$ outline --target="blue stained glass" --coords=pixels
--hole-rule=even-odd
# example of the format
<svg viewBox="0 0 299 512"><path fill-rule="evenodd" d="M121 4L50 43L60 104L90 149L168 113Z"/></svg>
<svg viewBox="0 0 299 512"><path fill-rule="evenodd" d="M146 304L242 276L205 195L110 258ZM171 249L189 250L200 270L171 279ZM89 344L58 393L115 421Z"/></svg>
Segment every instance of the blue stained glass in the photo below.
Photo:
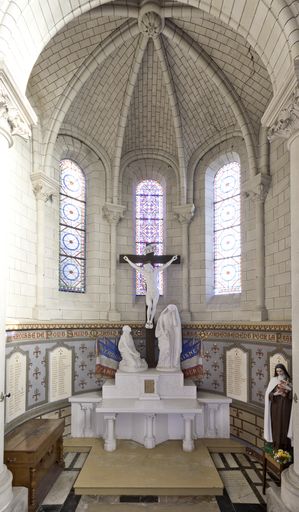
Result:
<svg viewBox="0 0 299 512"><path fill-rule="evenodd" d="M240 218L240 167L237 161L222 167L215 176L214 183L214 272L215 282L214 286L216 295L222 294L241 293L241 241Z"/></svg>
<svg viewBox="0 0 299 512"><path fill-rule="evenodd" d="M164 241L163 232L163 188L156 180L144 180L137 185L136 192L136 254L141 255L145 253L146 244L151 242L155 244L155 254L162 255L164 247L163 246ZM145 295L146 291L146 284L142 275L136 271L136 295ZM158 283L160 294L163 294L163 272L158 274Z"/></svg>
<svg viewBox="0 0 299 512"><path fill-rule="evenodd" d="M59 273L59 290L64 291L81 293L85 292L85 269L86 265L85 250L86 229L85 228L86 205L85 196L86 192L85 185L85 177L82 171L76 163L68 159L65 159L60 162L60 250Z"/></svg>

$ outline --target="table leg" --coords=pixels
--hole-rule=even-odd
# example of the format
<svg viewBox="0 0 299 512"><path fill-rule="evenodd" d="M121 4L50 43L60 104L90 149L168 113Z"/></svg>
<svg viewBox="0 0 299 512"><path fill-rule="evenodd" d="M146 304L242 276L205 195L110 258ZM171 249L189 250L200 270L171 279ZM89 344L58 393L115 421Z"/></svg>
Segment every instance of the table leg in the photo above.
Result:
<svg viewBox="0 0 299 512"><path fill-rule="evenodd" d="M109 415L105 415L104 418L106 422L106 426L107 430L106 433L106 437L104 445L104 450L110 452L115 450L116 448L115 426L116 415L117 414L113 414Z"/></svg>
<svg viewBox="0 0 299 512"><path fill-rule="evenodd" d="M29 496L29 509L34 511L37 505L36 496L36 487L37 483L36 478L36 469L34 468L30 468L29 471L30 477Z"/></svg>
<svg viewBox="0 0 299 512"><path fill-rule="evenodd" d="M267 459L264 453L263 458L263 494L265 494L266 482L266 477L267 463Z"/></svg>
<svg viewBox="0 0 299 512"><path fill-rule="evenodd" d="M183 447L183 451L193 451L194 447L194 443L192 435L192 430L193 422L195 415L193 414L183 414L184 424L184 432Z"/></svg>

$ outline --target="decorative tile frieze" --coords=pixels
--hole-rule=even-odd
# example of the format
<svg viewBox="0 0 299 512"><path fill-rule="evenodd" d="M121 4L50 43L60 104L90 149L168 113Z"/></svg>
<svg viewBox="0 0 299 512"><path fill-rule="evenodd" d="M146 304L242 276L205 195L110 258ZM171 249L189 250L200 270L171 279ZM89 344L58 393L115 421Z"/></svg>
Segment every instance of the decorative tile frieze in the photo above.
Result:
<svg viewBox="0 0 299 512"><path fill-rule="evenodd" d="M274 353L282 353L291 362L291 324L276 324L270 323L234 324L214 323L187 324L183 326L183 338L186 344L189 340L200 340L203 371L202 376L196 380L199 390L225 394L226 366L226 350L234 346L242 346L249 354L250 365L248 375L248 403L244 405L256 408L262 413L264 405L265 390L270 378L269 362ZM96 362L96 339L101 338L113 340L117 343L122 331L122 324L82 323L78 324L48 324L48 328L43 324L37 324L35 330L32 324L15 326L11 326L7 333L6 352L7 356L20 347L28 356L26 414L31 414L35 407L47 406L48 384L47 351L52 349L55 345L62 343L72 349L74 355L73 374L73 393L78 393L100 389L104 377L95 374ZM141 323L131 324L133 337L137 350L141 353L141 357L145 357L145 329Z"/></svg>

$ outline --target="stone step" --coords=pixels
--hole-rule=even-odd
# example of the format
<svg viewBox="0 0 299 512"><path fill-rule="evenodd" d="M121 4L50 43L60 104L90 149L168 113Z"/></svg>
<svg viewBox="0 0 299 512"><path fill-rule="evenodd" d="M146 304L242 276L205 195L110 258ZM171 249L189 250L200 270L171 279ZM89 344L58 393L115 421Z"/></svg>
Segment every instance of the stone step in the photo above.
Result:
<svg viewBox="0 0 299 512"><path fill-rule="evenodd" d="M206 500L202 500L197 503L171 503L167 504L151 503L122 503L114 504L96 503L88 505L86 512L142 512L140 511L149 512L172 512L170 511L179 512L219 512L219 508L215 499L210 499Z"/></svg>

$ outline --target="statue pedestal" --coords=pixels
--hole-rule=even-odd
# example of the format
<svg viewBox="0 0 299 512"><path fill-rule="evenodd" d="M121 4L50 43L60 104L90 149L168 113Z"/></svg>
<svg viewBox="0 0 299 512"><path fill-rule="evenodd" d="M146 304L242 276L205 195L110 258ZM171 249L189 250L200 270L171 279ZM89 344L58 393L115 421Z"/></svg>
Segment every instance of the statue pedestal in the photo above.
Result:
<svg viewBox="0 0 299 512"><path fill-rule="evenodd" d="M148 400L173 399L196 399L197 391L195 384L192 382L184 382L184 376L181 371L167 372L161 372L155 369L149 369L142 372L134 373L129 373L118 370L115 376L115 380L110 380L105 382L102 389L102 396L103 400L108 399L125 399Z"/></svg>

